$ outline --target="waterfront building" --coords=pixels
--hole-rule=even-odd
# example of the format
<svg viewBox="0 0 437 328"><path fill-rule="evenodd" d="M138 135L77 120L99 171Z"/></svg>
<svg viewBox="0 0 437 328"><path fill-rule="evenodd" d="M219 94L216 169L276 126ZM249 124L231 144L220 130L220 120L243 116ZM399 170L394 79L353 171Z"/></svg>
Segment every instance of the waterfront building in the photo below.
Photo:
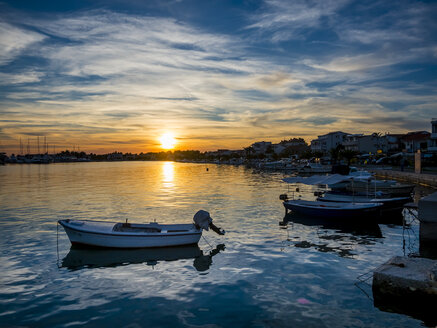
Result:
<svg viewBox="0 0 437 328"><path fill-rule="evenodd" d="M262 141L260 142L256 142L251 145L252 149L253 149L254 153L259 154L263 153L262 154L266 153L269 148L270 147L272 146L272 142L268 142Z"/></svg>
<svg viewBox="0 0 437 328"><path fill-rule="evenodd" d="M343 144L346 150L351 150L360 153L370 153L374 154L379 153L386 153L388 149L388 143L386 135L382 136L376 133L370 135L356 134L349 135L345 137Z"/></svg>
<svg viewBox="0 0 437 328"><path fill-rule="evenodd" d="M300 138L293 138L289 140L284 140L277 144L272 144L273 150L274 152L279 155L283 153L289 152L290 153L297 153L302 152L308 150L308 146L304 139Z"/></svg>
<svg viewBox="0 0 437 328"><path fill-rule="evenodd" d="M403 148L402 142L401 141L404 136L404 134L386 134L385 137L386 137L387 147L387 154L389 154L389 155L401 152Z"/></svg>
<svg viewBox="0 0 437 328"><path fill-rule="evenodd" d="M350 150L352 151L359 152L360 144L360 138L364 136L363 134L350 134L345 137L343 143L342 143L346 150Z"/></svg>
<svg viewBox="0 0 437 328"><path fill-rule="evenodd" d="M419 150L424 151L428 150L428 146L430 146L431 140L431 133L430 133L426 131L417 131L415 132L410 132L403 136L401 140L403 144L403 149L405 149L407 153L408 152L416 152Z"/></svg>
<svg viewBox="0 0 437 328"><path fill-rule="evenodd" d="M318 151L326 153L335 148L343 143L346 137L347 136L351 134L340 131L334 131L336 132L331 132L325 135L318 136L318 138L311 141L311 150L314 151Z"/></svg>
<svg viewBox="0 0 437 328"><path fill-rule="evenodd" d="M107 155L107 160L112 161L122 161L123 159L123 154L120 152L115 152Z"/></svg>
<svg viewBox="0 0 437 328"><path fill-rule="evenodd" d="M235 158L238 157L242 157L245 155L245 151L243 150L238 150L220 149L216 150L218 151L213 151L207 152L204 154L208 157L219 159L229 157L227 158L231 157Z"/></svg>

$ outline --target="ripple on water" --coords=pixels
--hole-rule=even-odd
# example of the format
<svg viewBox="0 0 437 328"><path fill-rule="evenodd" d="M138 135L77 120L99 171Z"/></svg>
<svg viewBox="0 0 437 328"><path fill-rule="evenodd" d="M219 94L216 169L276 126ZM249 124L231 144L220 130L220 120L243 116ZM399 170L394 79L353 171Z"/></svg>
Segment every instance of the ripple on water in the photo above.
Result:
<svg viewBox="0 0 437 328"><path fill-rule="evenodd" d="M298 222L278 225L284 218L284 211L277 195L288 191L281 173L254 173L251 169L222 165L149 162L121 162L117 163L79 163L39 165L8 165L0 168L2 183L0 187L0 260L1 267L0 302L0 325L69 327L84 326L136 326L165 327L181 326L236 327L240 326L347 327L420 327L422 322L403 315L383 312L373 307L372 301L355 285L357 276L370 270L395 254L402 254L402 227L385 225L365 231ZM178 258L168 258L158 254L76 252L61 228L57 236L56 221L62 218L88 218L111 221L128 219L132 222L151 222L180 223L190 221L198 209L208 210L216 223L228 232L223 238L207 231L198 246ZM303 199L313 198L314 188L302 188Z"/></svg>

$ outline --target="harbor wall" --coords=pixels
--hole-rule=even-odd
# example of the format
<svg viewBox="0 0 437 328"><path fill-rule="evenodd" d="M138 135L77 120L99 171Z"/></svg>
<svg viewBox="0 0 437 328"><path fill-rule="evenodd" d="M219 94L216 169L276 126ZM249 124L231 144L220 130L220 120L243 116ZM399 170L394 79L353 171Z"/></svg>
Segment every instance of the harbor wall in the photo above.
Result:
<svg viewBox="0 0 437 328"><path fill-rule="evenodd" d="M375 306L384 311L394 312L407 314L416 318L423 320L426 326L433 327L437 325L437 318L435 315L435 305L437 301L437 261L423 258L402 257L398 256L393 258L376 269L373 274L373 280L372 287Z"/></svg>
<svg viewBox="0 0 437 328"><path fill-rule="evenodd" d="M437 189L437 174L429 174L409 172L389 170L379 169L373 169L369 171L374 173L378 178L387 179L393 179L406 182L408 183L412 183L434 188Z"/></svg>
<svg viewBox="0 0 437 328"><path fill-rule="evenodd" d="M421 246L426 244L431 245L437 246L437 192L436 192L419 200L418 205L418 218L420 222L420 231L419 235L420 241Z"/></svg>

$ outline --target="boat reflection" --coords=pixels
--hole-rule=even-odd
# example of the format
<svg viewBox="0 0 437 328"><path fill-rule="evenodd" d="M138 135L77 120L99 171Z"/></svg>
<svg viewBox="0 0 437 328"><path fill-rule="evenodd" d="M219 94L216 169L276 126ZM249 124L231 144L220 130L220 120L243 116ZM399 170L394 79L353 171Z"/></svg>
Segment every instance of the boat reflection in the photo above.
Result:
<svg viewBox="0 0 437 328"><path fill-rule="evenodd" d="M139 249L111 249L93 248L76 246L72 246L69 252L62 261L61 267L67 268L71 270L75 270L87 268L112 267L122 266L132 264L144 263L148 265L157 265L159 261L175 261L185 259L194 259L193 266L200 272L208 270L212 263L212 257L225 249L225 244L218 244L216 248L206 254L200 249L198 245L193 245L174 247Z"/></svg>
<svg viewBox="0 0 437 328"><path fill-rule="evenodd" d="M279 224L282 228L287 230L287 238L284 242L284 246L292 246L300 248L313 248L322 253L330 252L335 253L342 257L348 257L352 258L356 256L355 249L360 245L372 245L376 243L375 239L382 238L382 233L378 224L374 222L364 223L352 223L330 221L322 218L315 218L299 215L295 213L288 213ZM316 228L308 230L308 227Z"/></svg>
<svg viewBox="0 0 437 328"><path fill-rule="evenodd" d="M384 213L382 213L377 222L380 224L389 224L402 226L404 221L404 215L405 215L403 211L397 211L399 212L395 212L389 213L390 212Z"/></svg>
<svg viewBox="0 0 437 328"><path fill-rule="evenodd" d="M380 238L382 237L382 233L378 224L373 221L365 222L361 221L348 223L344 221L334 221L326 220L322 218L304 216L294 213L289 213L284 217L282 222L280 222L280 226L286 226L290 223L296 223L301 224L307 226L317 226L326 229L336 230L337 232L348 233L358 236L366 236ZM351 217L351 222L353 219Z"/></svg>

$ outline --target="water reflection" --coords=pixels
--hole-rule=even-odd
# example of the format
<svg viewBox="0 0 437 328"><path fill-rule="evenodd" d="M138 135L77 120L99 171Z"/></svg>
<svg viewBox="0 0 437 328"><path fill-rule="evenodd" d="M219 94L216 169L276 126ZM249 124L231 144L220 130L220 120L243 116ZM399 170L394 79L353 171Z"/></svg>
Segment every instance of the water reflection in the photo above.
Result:
<svg viewBox="0 0 437 328"><path fill-rule="evenodd" d="M216 255L225 249L225 244L220 244L214 249L206 254L200 249L198 245L190 245L186 246L144 249L128 249L124 250L118 249L104 249L74 246L71 247L69 252L62 261L61 266L72 270L76 270L86 268L113 267L144 263L148 265L156 265L161 261L174 261L186 259L194 259L193 266L200 272L208 270L212 264L212 257Z"/></svg>
<svg viewBox="0 0 437 328"><path fill-rule="evenodd" d="M155 327L202 326L241 327L255 326L332 327L423 327L421 322L406 316L385 313L376 309L355 285L356 277L402 251L403 226L381 226L384 239L363 235L362 229L356 229L356 234L314 226L288 222L286 230L279 230L277 224L283 217L283 208L277 199L284 188L282 172L253 174L251 169L225 165L208 165L209 172L204 164L125 161L121 162L57 163L46 166L22 165L7 165L0 168L0 282L0 326L123 326L130 325ZM123 251L121 256L114 250L100 250L94 259L88 260L90 250L80 253L73 249L63 264L63 260L70 250L70 240L59 230L60 270L55 266L57 240L56 221L61 217L115 221L149 222L155 219L162 223L185 223L201 208L209 211L218 222L230 231L226 237L226 251L212 250L225 240L210 233L206 233L212 248L202 240L191 256L166 258L158 256L146 256L147 250ZM355 259L339 256L333 248L349 251ZM304 190L303 197L313 199L313 190ZM320 246L303 249L305 242ZM299 303L302 298L309 300L311 304ZM414 221L412 227L418 232L418 222ZM285 248L281 254L279 247L283 242ZM148 264L156 264L154 271Z"/></svg>
<svg viewBox="0 0 437 328"><path fill-rule="evenodd" d="M373 222L366 223L349 223L345 222L331 221L321 218L315 218L299 215L295 213L288 213L279 224L282 228L287 230L287 238L284 242L284 247L292 246L300 248L313 248L318 251L324 253L329 252L338 254L341 257L346 257L353 258L357 255L354 250L357 245L370 245L375 244L375 238L382 238L382 233L378 224ZM311 240L302 240L303 235L305 238ZM313 228L311 232L308 228Z"/></svg>
<svg viewBox="0 0 437 328"><path fill-rule="evenodd" d="M163 162L162 165L162 174L163 178L162 179L164 187L168 187L169 188L174 186L173 182L174 180L174 163L172 162Z"/></svg>
<svg viewBox="0 0 437 328"><path fill-rule="evenodd" d="M437 327L437 317L435 314L435 296L428 294L421 294L412 292L408 294L400 292L401 293L390 293L390 287L387 291L383 288L372 288L374 301L374 306L380 310L386 312L404 314L423 321L424 325L428 327Z"/></svg>
<svg viewBox="0 0 437 328"><path fill-rule="evenodd" d="M400 213L386 214L381 216L378 220L377 222L380 224L387 224L393 225L402 226L404 221L404 215L402 212Z"/></svg>

